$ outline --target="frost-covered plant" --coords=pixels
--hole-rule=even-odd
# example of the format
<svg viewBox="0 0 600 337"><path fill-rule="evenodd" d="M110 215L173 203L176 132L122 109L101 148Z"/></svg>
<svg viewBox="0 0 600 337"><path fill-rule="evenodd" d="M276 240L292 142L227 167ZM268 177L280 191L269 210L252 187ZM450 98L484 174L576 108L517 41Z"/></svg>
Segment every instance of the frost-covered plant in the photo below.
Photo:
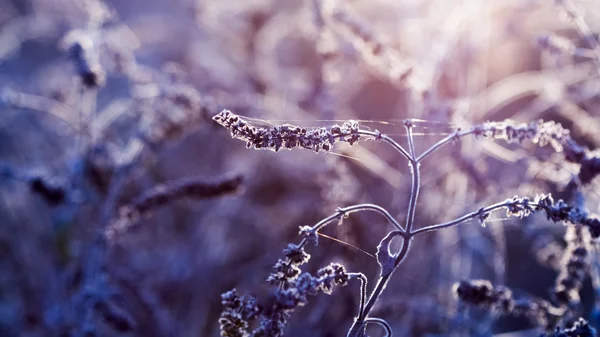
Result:
<svg viewBox="0 0 600 337"><path fill-rule="evenodd" d="M413 132L414 123L409 119L403 122L407 132L408 150L389 137L377 131L363 130L357 122L352 121L329 128L308 129L293 125L283 125L270 128L257 127L230 111L224 110L212 119L228 129L233 137L246 141L249 148L274 150L300 148L310 149L316 152L327 151L338 141L344 141L352 145L361 140L383 141L391 145L408 160L412 176L412 185L406 220L403 225L381 206L369 204L362 204L340 208L333 214L314 225L301 227L300 233L303 239L298 245L290 244L284 251L286 258L278 261L267 281L280 287L277 292L279 298L284 294L296 299L290 302L287 298L267 310L258 308L254 310L261 319L261 328L252 332L247 331L249 324L242 314L231 318L231 311L243 312L242 301L233 309L228 301L221 319L221 336L282 336L285 323L290 314L297 306L305 304L307 293L315 295L323 278L314 278L298 268L311 257L303 249L309 243L317 243L317 235L322 228L335 221L342 222L349 214L364 211L372 211L383 215L394 227L379 243L376 256L381 271L373 291L367 296L367 279L361 274L348 274L340 271L340 284L344 284L351 275L361 275L360 307L347 336L352 337L367 337L366 326L371 323L380 324L391 337L391 328L385 320L370 316L371 311L381 296L393 274L408 255L413 239L421 234L458 225L472 219L478 219L483 225L491 212L506 208L507 215L522 218L537 212L545 213L549 221L569 223L568 246L566 251L562 270L555 287L554 296L559 307L555 308L543 301L521 303L514 300L509 290L505 288L493 288L487 281L462 282L456 288L457 295L464 301L506 313L518 313L534 317L546 327L550 315L563 317L579 304L578 292L588 272L588 251L591 244L600 240L600 220L582 209L570 205L562 200L556 201L549 195L539 195L533 199L518 196L484 207L448 222L421 227L417 227L414 222L417 201L419 196L421 176L420 167L422 162L441 147L468 135L495 140L500 139L510 142L521 142L528 140L540 146L551 145L555 151L564 153L566 160L580 164L580 181L590 181L581 176L583 170L593 177L600 173L596 167L589 168L587 163L598 161L597 157L572 139L568 131L555 122L536 121L528 124L516 124L511 121L489 122L464 130L457 130L435 144L421 154L415 152ZM391 252L390 243L397 237L402 239L401 249ZM335 265L335 270L343 270L341 266Z"/></svg>
<svg viewBox="0 0 600 337"><path fill-rule="evenodd" d="M346 329L339 321L356 316L350 335L361 336L374 324L390 337L392 315L405 315L406 322L396 323L406 335L418 335L424 319L431 323L427 328L444 327L453 310L423 303L449 300L441 291L434 296L396 297L390 286L409 283L410 276L430 274L429 268L410 268L407 256L416 257L420 245L411 244L417 235L450 228L432 239L440 242L459 237L459 249L446 250L427 282L439 284L445 273L457 274L476 254L464 254L463 244L474 250L486 241L467 239L459 223L472 219L485 225L493 221L491 213L502 208L520 218L537 211L566 226L564 247L555 240L537 255L558 273L548 301L518 296L518 292L480 280L459 282L455 290L464 303L505 314L526 316L558 337L593 334L593 315L589 324L576 318L585 315L587 279L591 274L600 310L600 265L597 258L598 219L580 202L569 199L557 202L548 195L510 198L481 208L452 221L426 226L415 218L417 203L443 210L417 216L438 223L450 204L471 204L481 191L501 181L483 175L485 163L464 144L438 165L424 162L439 148L467 136L547 144L562 154L525 158L520 164L556 165L558 174L534 180L552 185L538 192L588 192L600 170L599 156L583 146L599 145L597 111L598 82L587 66L600 70L600 47L577 1L555 0L581 39L573 39L549 20L548 31L536 42L562 65L570 61L575 69L538 69L537 50L524 50L530 35L519 36L520 23L540 7L538 3L505 11L513 2L389 1L374 5L368 1L336 1L280 2L275 0L153 1L151 7L115 0L0 0L0 108L2 112L0 176L0 266L0 335L135 335L154 336L205 335L219 323L225 335L275 336L299 326L290 319L299 308L339 286L361 284L355 314L332 309L324 313L325 329ZM413 174L411 185L388 157L368 156L369 169L395 187L411 188L406 220L397 219L398 209L356 203L359 171L348 170L343 156L327 156L325 177L321 165L297 165L282 169L285 162L257 163L252 153L232 153L212 128L211 117L226 106L232 110L214 118L251 148L275 150L301 148L320 153L366 141L387 143L407 161ZM308 273L309 252L330 223L348 224L345 217L364 210L381 216L393 226L379 230L342 226L342 234L381 241L375 257L380 270L367 288L366 268L335 263ZM225 291L258 270L254 267L288 227L267 228L266 213L293 223L314 223L314 213L343 205L317 225L300 227L301 242L287 244L266 281L276 290L266 298L224 292L222 320L216 320L216 294ZM323 129L288 124L263 128L236 114L255 116L260 112L284 113L288 119L305 119L305 112L323 120L353 118L387 119L399 102L408 104L402 115L428 120L406 120L408 147L387 132L380 132L352 119ZM526 115L527 110L497 108L512 99L528 101L530 91L541 98L533 104L540 115L567 125L578 137L578 145L560 125L552 122L513 123L509 121L478 124L485 119L538 119ZM452 134L418 155L413 142L432 137L433 131L420 132L414 127L442 125ZM499 34L523 46L527 63L505 58L505 44L494 40ZM472 178L479 188L473 193L461 182L447 189L420 190L434 179L455 183L454 177ZM242 177L218 174L241 162L249 170L266 168L269 173ZM495 248L479 251L493 254L496 277L502 278L502 270L496 269L504 240L493 237ZM496 81L508 79L509 96L493 94ZM520 75L539 77L549 82L530 89ZM360 160L370 149L351 147L341 150ZM237 193L247 186L246 195L220 202L203 200ZM463 117L479 125L461 131L453 128ZM314 322L316 312L299 322L303 327ZM461 200L444 199L464 187ZM486 235L505 228L493 226L482 230ZM371 193L375 184L368 184L360 192ZM460 168L445 176L444 170L452 166ZM191 207L182 201L203 199ZM489 35L481 25L494 24ZM311 193L297 193L311 184ZM276 240L259 240L264 233ZM501 12L520 14L510 19ZM461 321L470 326L479 322Z"/></svg>

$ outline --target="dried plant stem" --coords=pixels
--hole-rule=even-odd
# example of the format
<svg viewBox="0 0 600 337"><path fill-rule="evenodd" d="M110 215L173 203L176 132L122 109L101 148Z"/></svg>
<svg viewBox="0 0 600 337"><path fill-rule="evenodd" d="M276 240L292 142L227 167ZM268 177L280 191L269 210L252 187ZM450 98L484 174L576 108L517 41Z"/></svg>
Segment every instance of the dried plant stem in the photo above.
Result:
<svg viewBox="0 0 600 337"><path fill-rule="evenodd" d="M393 272L408 254L413 235L412 229L420 187L420 178L419 163L417 160L412 132L412 124L408 119L405 123L410 153L408 159L411 167L412 179L411 194L407 214L405 235L403 235L403 240L402 247L396 257L394 263L393 270L389 273L382 273L361 315L355 321L348 334L348 337L355 336L362 336L367 323L372 318L367 318L370 312L390 280ZM388 332L388 336L391 336L391 329L387 330L389 327L386 322L386 329Z"/></svg>
<svg viewBox="0 0 600 337"><path fill-rule="evenodd" d="M381 276L378 280L376 285L367 302L363 311L363 315L356 318L347 335L347 337L364 337L366 325L370 319L368 316L371 311L386 287L393 274L393 270L392 272ZM408 238L404 238L401 250L397 255L395 269L404 259L409 251L410 239Z"/></svg>
<svg viewBox="0 0 600 337"><path fill-rule="evenodd" d="M363 315L367 293L367 285L368 281L365 275L361 273L348 273L349 278L357 278L361 281L361 285L359 313L359 317L362 317Z"/></svg>
<svg viewBox="0 0 600 337"><path fill-rule="evenodd" d="M443 146L447 144L457 137L463 136L469 133L465 132L461 132L463 133L456 132L454 133L449 135L439 141L432 146L424 152L417 158L417 162L420 162L428 156Z"/></svg>
<svg viewBox="0 0 600 337"><path fill-rule="evenodd" d="M356 323L359 323L364 326L364 322L367 317L383 291L386 287L392 275L393 274L388 274L380 277L364 308L362 317L359 317ZM403 244L403 247L408 246L405 244Z"/></svg>
<svg viewBox="0 0 600 337"><path fill-rule="evenodd" d="M382 273L362 312L354 322L348 333L347 337L362 337L366 334L365 330L368 319L368 315L386 287L393 273L409 253L411 240L418 234L432 231L457 225L471 219L476 218L483 222L488 217L490 212L502 208L507 208L509 213L524 216L528 215L534 210L550 210L552 205L545 204L540 206L537 202L532 202L527 198L520 199L516 198L506 200L470 213L450 222L425 227L413 231L414 218L420 187L420 176L419 165L421 160L452 140L470 134L504 138L508 140L521 140L525 138L530 138L543 144L549 142L557 148L571 139L561 129L551 125L543 125L539 128L534 125L530 125L526 127L514 127L510 121L499 125L492 123L474 127L466 131L459 130L435 144L421 155L417 157L414 146L411 123L408 119L405 123L410 153L409 162L412 175L412 183L406 223L406 230L402 236L403 240L402 247L396 256L393 268L386 271L382 264ZM381 241L383 242L388 239L389 235Z"/></svg>
<svg viewBox="0 0 600 337"><path fill-rule="evenodd" d="M453 141L465 136L478 132L478 127L473 127L467 130L458 130L442 139L433 145L428 149L421 154L415 161L420 162L433 153L445 145Z"/></svg>
<svg viewBox="0 0 600 337"><path fill-rule="evenodd" d="M86 264L83 270L83 278L82 282L84 285L78 294L73 297L74 305L80 318L79 321L79 334L84 335L94 330L94 312L93 308L98 302L98 294L101 287L100 282L101 261L103 261L105 245L102 237L95 233L92 237L92 241L85 257ZM90 146L90 138L94 137L89 133L91 124L96 111L97 97L97 91L93 89L81 86L80 90L78 116L73 118L77 119L77 128L80 132L76 136L74 140L75 153L78 156L76 160L71 166L69 174L69 179L75 189L83 189L84 179L83 159Z"/></svg>
<svg viewBox="0 0 600 337"><path fill-rule="evenodd" d="M323 219L313 226L312 227L312 231L318 231L333 221L341 219L346 216L350 215L352 213L364 211L373 211L379 213L384 216L387 220L391 222L394 227L399 231L403 233L406 232L402 226L392 217L390 213L383 208L379 206L371 204L358 204L356 205L350 206L342 208L338 208L335 213Z"/></svg>
<svg viewBox="0 0 600 337"><path fill-rule="evenodd" d="M390 274L380 278L377 283L375 288L368 301L363 311L362 310L362 315L356 318L348 332L347 337L361 337L365 336L366 317L372 308L379 296L385 288L392 274Z"/></svg>
<svg viewBox="0 0 600 337"><path fill-rule="evenodd" d="M480 217L483 215L495 210L509 207L511 204L511 199L507 199L506 201L501 202L482 208L477 211L472 212L454 220L447 222L428 226L418 229L411 233L413 235L421 234L427 232L434 231L439 229L451 227L462 223L472 219ZM538 204L530 202L529 205L534 206Z"/></svg>
<svg viewBox="0 0 600 337"><path fill-rule="evenodd" d="M518 124L510 120L506 120L499 122L486 122L482 124L473 126L466 130L458 129L454 132L436 143L420 155L417 159L418 163L443 146L455 140L459 140L463 137L472 134L476 136L491 139L503 139L509 142L521 142L525 140L530 140L540 146L548 144L552 145L556 152L564 152L567 160L571 162L580 163L586 159L588 155L586 149L575 142L570 136L570 132L557 123L551 121L547 122L540 120L534 121L528 124L523 123Z"/></svg>
<svg viewBox="0 0 600 337"><path fill-rule="evenodd" d="M411 152L411 157L409 163L411 169L412 181L411 192L408 209L407 215L406 226L406 230L409 235L411 234L412 228L414 222L414 218L416 210L416 205L419 193L420 187L420 166L415 153L413 137L412 132L412 125L406 124L409 147Z"/></svg>
<svg viewBox="0 0 600 337"><path fill-rule="evenodd" d="M410 249L410 244L412 240L417 234L449 227L453 226L474 218L478 218L482 220L486 218L489 212L502 208L506 208L519 211L523 211L523 215L528 215L527 210L533 207L537 207L538 203L529 201L529 199L526 198L522 199L507 199L506 201L482 208L450 222L430 226L404 233L402 246L396 257L393 270L390 273L384 274L380 277L363 310L361 310L362 316L357 317L348 333L347 337L363 337L366 324L368 319L368 315L386 287L394 272L401 263L406 257ZM409 207L415 207L412 202ZM416 190L418 193L418 186Z"/></svg>
<svg viewBox="0 0 600 337"><path fill-rule="evenodd" d="M359 331L365 327L366 322L365 320L379 297L385 288L392 274L390 273L381 277L378 281L366 304L363 303L366 296L366 278L365 278L361 287L361 306L359 311L359 315L353 327L347 336L360 336ZM362 211L374 211L380 213L390 221L396 228L403 238L408 235L404 228L384 209L379 206L370 204L361 204L342 208L338 208L337 212L323 219L310 228L311 230L317 232L328 224L335 220L338 220L352 213ZM396 266L402 261L408 252L408 243L405 237L402 248L396 260ZM309 242L305 237L299 244L300 248L304 246ZM351 333L355 330L355 334Z"/></svg>
<svg viewBox="0 0 600 337"><path fill-rule="evenodd" d="M388 337L392 334L390 326L383 319L368 317L382 294L395 271L408 255L413 238L420 234L458 225L472 219L478 219L483 225L491 212L506 207L508 215L523 217L538 211L544 211L549 220L556 222L566 222L589 228L593 240L600 238L600 220L580 208L569 205L561 200L555 203L550 195L538 196L535 200L516 197L485 207L448 222L428 226L413 230L417 203L419 197L421 178L420 165L421 161L448 143L470 134L480 137L492 139L503 139L509 142L529 140L541 146L550 144L556 152L564 152L567 160L582 165L586 165L587 179L600 173L595 163L598 159L586 149L572 140L568 132L559 123L538 121L527 124L516 124L509 120L498 122L489 122L474 126L464 131L459 129L436 143L420 155L416 153L412 129L413 125L412 120L405 120L404 125L407 131L408 151L392 139L376 130L370 131L360 129L356 121L349 121L340 126L334 126L330 128L306 129L288 124L268 129L253 126L239 116L225 110L212 119L229 129L233 137L245 140L249 148L278 150L283 147L288 149L299 147L312 150L316 152L328 151L335 142L344 141L352 145L364 136L369 140L382 140L388 143L407 159L411 170L411 192L408 205L405 227L401 226L386 210L379 206L370 204L361 204L338 209L335 213L323 219L313 226L302 226L299 233L304 237L299 245L292 245L294 251L302 248L309 243L317 243L318 231L335 220L340 221L351 213L362 211L372 211L382 214L396 228L380 240L377 251L377 260L380 266L380 275L374 288L367 299L367 278L362 274L353 272L350 276L361 279L360 305L358 314L348 332L347 337L367 337L366 328L369 323L380 324L386 331ZM390 252L390 245L395 236L400 236L402 240L401 247L397 253ZM276 270L288 270L293 260L289 259L286 267L281 259Z"/></svg>

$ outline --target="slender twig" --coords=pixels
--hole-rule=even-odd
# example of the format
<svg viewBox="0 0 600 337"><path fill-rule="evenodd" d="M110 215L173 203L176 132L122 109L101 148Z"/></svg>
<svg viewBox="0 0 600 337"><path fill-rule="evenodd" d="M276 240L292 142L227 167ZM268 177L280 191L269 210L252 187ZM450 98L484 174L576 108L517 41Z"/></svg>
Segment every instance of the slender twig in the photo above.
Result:
<svg viewBox="0 0 600 337"><path fill-rule="evenodd" d="M381 214L396 227L396 229L402 232L402 233L406 233L405 229L392 217L390 213L380 206L372 204L359 204L355 205L337 209L336 213L335 213L320 221L312 227L317 231L331 222L337 219L339 219L352 213L363 211L373 211Z"/></svg>
<svg viewBox="0 0 600 337"><path fill-rule="evenodd" d="M453 133L447 136L433 145L419 156L415 161L420 162L428 156L446 144L453 140L474 132L473 130L462 131L458 130Z"/></svg>
<svg viewBox="0 0 600 337"><path fill-rule="evenodd" d="M393 274L390 274L380 277L364 308L362 317L358 320L364 322L364 320L368 315L381 294L386 287L388 282ZM408 245L403 245L406 246Z"/></svg>
<svg viewBox="0 0 600 337"><path fill-rule="evenodd" d="M416 156L415 152L414 141L412 133L412 129L413 125L411 121L407 119L404 123L405 127L407 130L407 138L409 146L410 154L410 158L411 160L415 160Z"/></svg>
<svg viewBox="0 0 600 337"><path fill-rule="evenodd" d="M420 170L419 163L417 159L415 150L414 145L414 141L412 133L412 123L408 120L404 123L407 130L407 135L411 156L409 163L411 168L412 180L411 193L408 208L406 223L406 230L409 235L411 234L412 228L414 222L414 218L416 210L416 205L418 198L420 187Z"/></svg>
<svg viewBox="0 0 600 337"><path fill-rule="evenodd" d="M477 211L472 212L454 220L444 223L427 226L416 230L411 233L412 236L427 232L434 231L439 229L451 227L472 219L477 218L492 211L503 208L507 208L511 204L509 198L508 200L501 202L482 208ZM533 202L529 202L529 205L536 206L537 204Z"/></svg>
<svg viewBox="0 0 600 337"><path fill-rule="evenodd" d="M349 278L357 278L361 281L360 302L359 312L358 317L363 317L363 315L365 304L367 293L366 295L367 289L367 285L368 281L366 277L363 273L348 273Z"/></svg>
<svg viewBox="0 0 600 337"><path fill-rule="evenodd" d="M362 317L359 316L354 322L348 333L347 337L355 337L362 336L361 333L365 326L367 317L382 293L390 279L393 274L393 270L392 272L381 276L378 280L376 285L367 302L364 308ZM410 243L410 239L404 238L401 250L397 255L395 267L399 265L401 261L403 261L407 254L409 250Z"/></svg>
<svg viewBox="0 0 600 337"><path fill-rule="evenodd" d="M572 139L568 130L564 129L561 125L552 121L546 122L539 120L528 123L516 123L510 120L506 120L499 122L486 122L482 124L475 125L466 130L462 131L458 129L454 132L436 143L419 156L415 161L420 162L428 156L446 144L454 140L458 140L467 135L473 134L477 137L481 137L491 139L502 139L508 142L521 142L525 140L529 140L540 146L544 146L550 144L556 152L564 152L567 161L583 164L583 158L587 158L587 150Z"/></svg>
<svg viewBox="0 0 600 337"><path fill-rule="evenodd" d="M406 224L406 229L401 250L397 255L393 268L390 273L386 273L381 275L362 312L363 313L354 323L349 332L348 336L359 336L365 325L367 323L368 315L386 287L394 271L397 267L405 258L409 250L412 234L411 234L420 186L420 179L419 164L416 158L413 136L412 135L412 123L407 119L405 126L407 130L407 134L410 153L408 157L412 172L412 182L411 195L409 203Z"/></svg>

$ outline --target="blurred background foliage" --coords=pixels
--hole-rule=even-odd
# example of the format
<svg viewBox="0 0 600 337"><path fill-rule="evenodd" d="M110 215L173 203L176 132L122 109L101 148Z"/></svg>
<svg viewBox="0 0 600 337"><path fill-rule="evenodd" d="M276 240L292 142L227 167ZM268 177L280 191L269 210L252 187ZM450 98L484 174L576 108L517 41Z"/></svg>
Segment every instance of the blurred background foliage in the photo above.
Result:
<svg viewBox="0 0 600 337"><path fill-rule="evenodd" d="M343 206L364 202L379 204L403 220L410 193L410 174L403 158L381 144L341 145L331 153L318 155L308 151L250 151L209 119L224 107L264 125L291 123L309 127L335 124L337 120L360 119L362 125L385 132L404 143L402 118L416 118L417 150L421 151L457 127L509 118L525 123L539 118L561 122L579 142L595 149L600 143L600 83L596 66L587 57L575 57L537 43L547 36L559 36L578 48L590 47L552 1L417 0L350 0L344 1L236 0L136 0L99 2L91 0L0 0L0 336L66 336L91 329L101 336L217 336L221 293L233 288L265 298L273 290L263 282L288 242L298 242L298 226L312 224ZM475 222L420 237L375 311L387 320L398 336L540 335L526 320L503 318L460 307L450 291L453 283L465 278L485 278L519 291L517 295L547 298L557 272L537 259L538 251L550 242L562 245L563 227L548 223L541 215L519 221L498 216L483 227ZM549 192L568 199L567 185L575 170L549 150L470 138L443 149L423 164L422 194L417 209L417 227L449 220L510 196ZM228 174L244 175L243 192L221 198L175 201L106 235L123 207L150 187L184 177L218 178ZM315 299L292 318L287 336L344 336L358 307L358 288L352 285ZM329 228L327 234L372 254L389 227L381 218L362 214L350 217L342 226ZM376 260L359 250L332 240L321 239L308 268L313 271L333 261L372 277L377 271ZM592 31L600 32L600 7L596 0L576 1ZM590 212L599 211L598 184L594 181L581 190ZM586 313L591 314L599 292L588 282L582 292ZM58 197L34 184L39 176L56 185Z"/></svg>

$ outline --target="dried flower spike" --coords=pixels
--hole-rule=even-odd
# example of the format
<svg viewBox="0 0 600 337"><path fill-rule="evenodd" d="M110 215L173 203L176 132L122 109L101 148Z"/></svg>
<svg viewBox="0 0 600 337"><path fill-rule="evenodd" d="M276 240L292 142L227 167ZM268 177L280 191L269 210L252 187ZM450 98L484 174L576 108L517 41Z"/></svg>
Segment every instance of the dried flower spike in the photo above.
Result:
<svg viewBox="0 0 600 337"><path fill-rule="evenodd" d="M559 315L563 312L551 306L548 302L538 299L514 299L511 290L503 286L493 286L492 283L486 280L464 280L454 285L454 292L460 300L467 304L479 307L488 310L496 310L505 315L523 316L530 319L539 325L545 327L549 325L551 315Z"/></svg>
<svg viewBox="0 0 600 337"><path fill-rule="evenodd" d="M204 179L192 178L184 178L165 184L156 186L144 193L131 203L127 208L131 212L140 215L166 204L183 198L200 199L212 198L235 193L241 189L243 181L243 177L238 175L232 177L224 178L214 181L208 181Z"/></svg>
<svg viewBox="0 0 600 337"><path fill-rule="evenodd" d="M469 304L482 307L486 309L496 309L506 313L511 311L514 303L513 304L512 294L510 290L504 287L493 287L489 281L485 280L470 280L468 281L462 281L454 286L455 293L460 300Z"/></svg>
<svg viewBox="0 0 600 337"><path fill-rule="evenodd" d="M253 126L242 118L228 110L224 110L213 117L213 120L228 129L233 137L246 141L248 148L261 149L267 149L278 151L282 148L291 149L298 147L315 151L316 152L325 151L329 151L337 141L347 142L351 145L355 144L360 139L358 122L351 120L342 124L341 126L335 125L330 128L315 128L309 129L293 125L287 124L276 126L271 129Z"/></svg>
<svg viewBox="0 0 600 337"><path fill-rule="evenodd" d="M591 241L586 227L569 225L565 237L567 243L567 247L564 254L560 273L556 281L556 285L553 291L553 296L559 305L567 307L576 307L580 302L580 298L579 293L588 274L590 265L590 252L593 248L589 246Z"/></svg>
<svg viewBox="0 0 600 337"><path fill-rule="evenodd" d="M250 335L247 330L251 322L258 317L262 310L253 296L245 295L241 297L237 295L236 288L221 295L222 300L222 304L224 307L219 320L221 335L225 337L242 337Z"/></svg>
<svg viewBox="0 0 600 337"><path fill-rule="evenodd" d="M473 132L476 136L480 136L486 138L499 139L503 139L509 142L513 141L522 142L527 139L541 146L548 144L552 145L557 152L561 152L570 139L570 133L559 124L552 121L544 122L540 120L532 122L528 124L517 124L510 120L506 120L501 122L489 122L473 127Z"/></svg>

